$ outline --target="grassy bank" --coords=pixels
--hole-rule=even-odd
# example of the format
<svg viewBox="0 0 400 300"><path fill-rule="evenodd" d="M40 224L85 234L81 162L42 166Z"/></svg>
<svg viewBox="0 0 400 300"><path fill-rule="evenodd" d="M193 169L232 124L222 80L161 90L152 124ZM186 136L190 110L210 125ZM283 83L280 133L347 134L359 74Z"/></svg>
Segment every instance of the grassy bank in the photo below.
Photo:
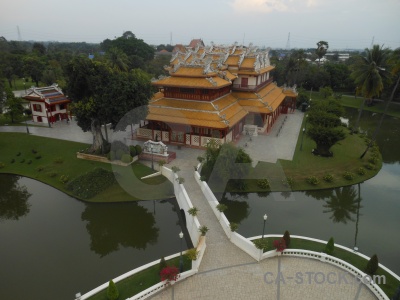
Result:
<svg viewBox="0 0 400 300"><path fill-rule="evenodd" d="M362 271L364 271L368 262L369 261L353 253L337 247L336 246L332 255L333 256L347 262ZM400 282L386 271L379 267L375 275L384 275L386 279L386 284L379 284L379 286L386 294L389 298L393 296L400 284ZM290 249L301 249L318 252L324 252L325 244L307 240L295 238L291 238ZM268 247L263 251L265 252L270 251L275 249L273 246L273 241L279 238L267 237L267 243Z"/></svg>
<svg viewBox="0 0 400 300"><path fill-rule="evenodd" d="M119 282L116 285L119 292L119 299L126 299L135 295L156 284L160 282L159 269L159 264L151 267L138 273ZM94 300L108 300L107 295L107 288L97 294L87 299ZM183 270L186 271L191 269L191 261L185 256L183 256L184 267ZM167 264L171 266L175 266L179 269L179 257L177 257L167 261Z"/></svg>
<svg viewBox="0 0 400 300"><path fill-rule="evenodd" d="M76 153L80 150L86 148L86 144L79 143L28 135L24 133L0 133L0 163L4 163L4 167L0 168L0 173L5 173L21 175L35 179L50 185L72 196L77 197L65 188L65 183L61 182L61 177L64 176L71 180L96 168L102 168L119 173L118 182L86 201L93 202L120 202L140 200L165 199L173 196L173 188L169 181L163 176L159 176L143 180L139 179L154 172L151 169L137 162L127 167L112 166L112 165L105 163L89 161L76 158Z"/></svg>

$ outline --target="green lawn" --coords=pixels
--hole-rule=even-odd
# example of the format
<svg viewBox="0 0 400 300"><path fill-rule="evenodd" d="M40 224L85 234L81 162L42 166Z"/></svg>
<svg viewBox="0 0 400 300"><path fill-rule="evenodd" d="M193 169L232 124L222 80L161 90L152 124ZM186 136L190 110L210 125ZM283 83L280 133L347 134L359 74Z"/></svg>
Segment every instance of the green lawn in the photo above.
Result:
<svg viewBox="0 0 400 300"><path fill-rule="evenodd" d="M119 299L126 299L133 296L150 287L160 282L159 269L159 264L151 267L138 273L119 282L116 285L119 292ZM107 288L97 294L87 299L94 300L108 300L107 295ZM183 270L186 271L191 269L191 261L185 256L183 256L184 267ZM179 268L179 257L167 261L167 264Z"/></svg>
<svg viewBox="0 0 400 300"><path fill-rule="evenodd" d="M349 263L357 268L362 271L364 271L368 261L365 259L351 252L344 250L340 248L336 247L333 253L333 256L345 261ZM291 238L290 246L289 249L301 249L318 252L324 252L325 244L307 240L295 238ZM379 284L380 288L391 298L395 293L400 284L400 281L399 281L383 269L379 268L375 275L384 275L386 279L386 284ZM273 241L279 239L276 237L267 237L267 243L268 247L263 251L265 252L270 251L275 249L273 246ZM379 253L378 256L379 259Z"/></svg>
<svg viewBox="0 0 400 300"><path fill-rule="evenodd" d="M159 176L144 180L137 179L154 172L151 169L137 162L127 167L116 167L112 168L110 164L85 160L76 158L76 152L87 147L86 144L34 136L23 133L0 133L0 150L1 148L0 160L5 166L0 169L0 173L8 173L21 175L35 179L48 184L72 196L70 191L66 190L65 184L60 181L61 175L66 175L70 180L95 168L99 167L119 173L119 184L115 184L95 196L86 201L93 202L119 202L141 200L166 199L174 196L172 184L163 176ZM38 152L33 154L32 150Z"/></svg>
<svg viewBox="0 0 400 300"><path fill-rule="evenodd" d="M22 78L17 78L14 80L12 80L12 85L11 89L14 91L18 90L22 90L26 89L27 90L33 86L36 86L36 83L31 81L29 78L28 81L27 81ZM6 87L10 87L8 82L6 79L4 82ZM45 84L39 81L39 87L45 86ZM25 86L24 84L25 81Z"/></svg>
<svg viewBox="0 0 400 300"><path fill-rule="evenodd" d="M42 127L39 125L25 124L24 121L31 121L33 117L29 116L22 116L13 121L15 122L13 123L12 124L11 119L8 115L2 114L0 114L0 126L5 126L7 123L7 126L24 126L28 125L28 127L32 127L30 126L37 127Z"/></svg>

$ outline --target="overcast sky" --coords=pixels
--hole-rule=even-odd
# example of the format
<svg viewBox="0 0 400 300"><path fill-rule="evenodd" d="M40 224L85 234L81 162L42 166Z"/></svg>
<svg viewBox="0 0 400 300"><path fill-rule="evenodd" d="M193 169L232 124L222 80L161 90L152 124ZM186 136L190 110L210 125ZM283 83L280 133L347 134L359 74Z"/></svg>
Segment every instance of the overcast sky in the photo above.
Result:
<svg viewBox="0 0 400 300"><path fill-rule="evenodd" d="M382 44L393 49L400 46L400 0L204 0L200 1L182 0L56 0L0 0L0 36L4 36L7 40L19 40L17 26L19 26L21 40L87 42L98 43L105 39L121 36L124 31L131 31L139 38L150 44L173 43L188 44L192 38L202 38L205 43L229 44L235 42L275 48L286 48L290 31L290 48L314 48L316 43L321 40L328 41L330 49L356 48L363 49L370 46L373 40L375 44Z"/></svg>

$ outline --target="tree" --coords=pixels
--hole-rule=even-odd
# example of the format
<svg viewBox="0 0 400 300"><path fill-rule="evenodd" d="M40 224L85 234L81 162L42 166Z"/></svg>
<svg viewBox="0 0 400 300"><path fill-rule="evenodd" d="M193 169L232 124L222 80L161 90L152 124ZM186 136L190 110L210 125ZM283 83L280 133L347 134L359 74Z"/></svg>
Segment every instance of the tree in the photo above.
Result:
<svg viewBox="0 0 400 300"><path fill-rule="evenodd" d="M388 49L378 45L374 45L372 49L365 49L366 53L366 56L361 56L353 66L353 71L351 75L356 85L356 93L361 94L365 99L362 101L357 119L352 131L353 132L358 129L360 118L367 98L369 103L372 103L372 97L379 96L384 87L384 83L389 77L389 72L387 69L387 62L389 51Z"/></svg>
<svg viewBox="0 0 400 300"><path fill-rule="evenodd" d="M340 103L336 100L328 99L329 100L316 101L312 102L308 117L308 122L310 126L306 134L316 143L316 148L313 153L319 155L327 157L334 154L329 150L332 146L345 137L345 133L341 127L341 122L340 118L342 115L344 110Z"/></svg>
<svg viewBox="0 0 400 300"><path fill-rule="evenodd" d="M390 97L388 101L386 102L385 107L378 124L372 136L370 141L367 146L366 150L364 152L360 157L362 159L365 155L369 149L374 143L380 130L381 126L386 115L390 105L398 88L400 81L400 48L397 48L390 56L388 61L391 68L391 72L392 76L396 79L397 78L395 85L393 89Z"/></svg>
<svg viewBox="0 0 400 300"><path fill-rule="evenodd" d="M331 87L327 86L328 87L320 87L319 92L324 98L325 99L333 95L333 91Z"/></svg>
<svg viewBox="0 0 400 300"><path fill-rule="evenodd" d="M321 59L326 53L329 47L328 42L324 41L319 41L317 44L316 54L317 54L319 60L318 65L320 65L320 61Z"/></svg>
<svg viewBox="0 0 400 300"><path fill-rule="evenodd" d="M39 86L39 82L41 79L41 77L45 68L45 62L40 58L36 56L32 55L24 57L23 62L24 66L23 68L26 75L31 77L32 81L34 81L35 82L37 87Z"/></svg>
<svg viewBox="0 0 400 300"><path fill-rule="evenodd" d="M289 248L290 246L290 242L291 240L289 231L286 230L284 233L283 238L285 241L286 247Z"/></svg>
<svg viewBox="0 0 400 300"><path fill-rule="evenodd" d="M14 123L14 121L20 117L23 113L23 109L22 100L21 98L17 98L15 97L13 92L8 88L6 88L6 97L5 106L7 110L6 114L11 117L11 122Z"/></svg>
<svg viewBox="0 0 400 300"><path fill-rule="evenodd" d="M379 265L378 258L376 254L374 254L370 259L367 264L366 269L365 267L365 272L370 275L371 275L375 274L378 269Z"/></svg>
<svg viewBox="0 0 400 300"><path fill-rule="evenodd" d="M142 71L137 69L129 72L120 72L111 68L104 63L94 62L87 58L79 57L73 60L66 68L67 86L67 92L69 96L74 102L74 112L77 116L78 124L84 131L91 131L93 135L93 143L90 151L95 151L103 148L103 144L104 140L101 131L101 124L111 123L111 129L124 131L129 124L136 123L147 115L147 104L153 93L150 80L147 74ZM129 115L125 116L129 111Z"/></svg>
<svg viewBox="0 0 400 300"><path fill-rule="evenodd" d="M107 291L107 298L110 300L117 300L119 296L119 293L117 288L112 279L111 281L110 279L109 284Z"/></svg>
<svg viewBox="0 0 400 300"><path fill-rule="evenodd" d="M334 241L333 237L331 237L325 247L323 252L329 255L332 255L334 250Z"/></svg>
<svg viewBox="0 0 400 300"><path fill-rule="evenodd" d="M119 48L113 47L107 51L106 56L106 57L112 68L114 68L120 71L127 71L128 69L129 60L127 55L121 50Z"/></svg>

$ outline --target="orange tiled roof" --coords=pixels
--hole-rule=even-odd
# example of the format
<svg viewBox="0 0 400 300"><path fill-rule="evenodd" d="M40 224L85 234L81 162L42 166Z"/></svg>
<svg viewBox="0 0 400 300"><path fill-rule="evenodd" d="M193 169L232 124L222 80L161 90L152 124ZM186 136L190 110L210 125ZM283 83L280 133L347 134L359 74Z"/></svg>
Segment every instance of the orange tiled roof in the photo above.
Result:
<svg viewBox="0 0 400 300"><path fill-rule="evenodd" d="M242 62L240 66L240 68L254 69L255 57L245 57Z"/></svg>
<svg viewBox="0 0 400 300"><path fill-rule="evenodd" d="M230 55L225 62L225 64L226 64L230 66L237 66L240 58L240 56L232 55Z"/></svg>
<svg viewBox="0 0 400 300"><path fill-rule="evenodd" d="M171 76L186 77L205 77L216 76L217 74L216 72L212 72L205 74L204 73L204 67L202 66L190 67L182 66L175 72L171 72Z"/></svg>
<svg viewBox="0 0 400 300"><path fill-rule="evenodd" d="M276 67L272 66L268 66L268 67L263 68L257 71L256 72L253 67L253 70L243 70L241 69L242 67L237 71L238 74L245 75L257 75L265 73L274 69Z"/></svg>
<svg viewBox="0 0 400 300"><path fill-rule="evenodd" d="M192 88L202 88L215 89L231 85L231 83L217 76L211 78L214 83L210 82L207 78L177 77L169 77L156 81L151 84L162 87L165 86L173 87Z"/></svg>

